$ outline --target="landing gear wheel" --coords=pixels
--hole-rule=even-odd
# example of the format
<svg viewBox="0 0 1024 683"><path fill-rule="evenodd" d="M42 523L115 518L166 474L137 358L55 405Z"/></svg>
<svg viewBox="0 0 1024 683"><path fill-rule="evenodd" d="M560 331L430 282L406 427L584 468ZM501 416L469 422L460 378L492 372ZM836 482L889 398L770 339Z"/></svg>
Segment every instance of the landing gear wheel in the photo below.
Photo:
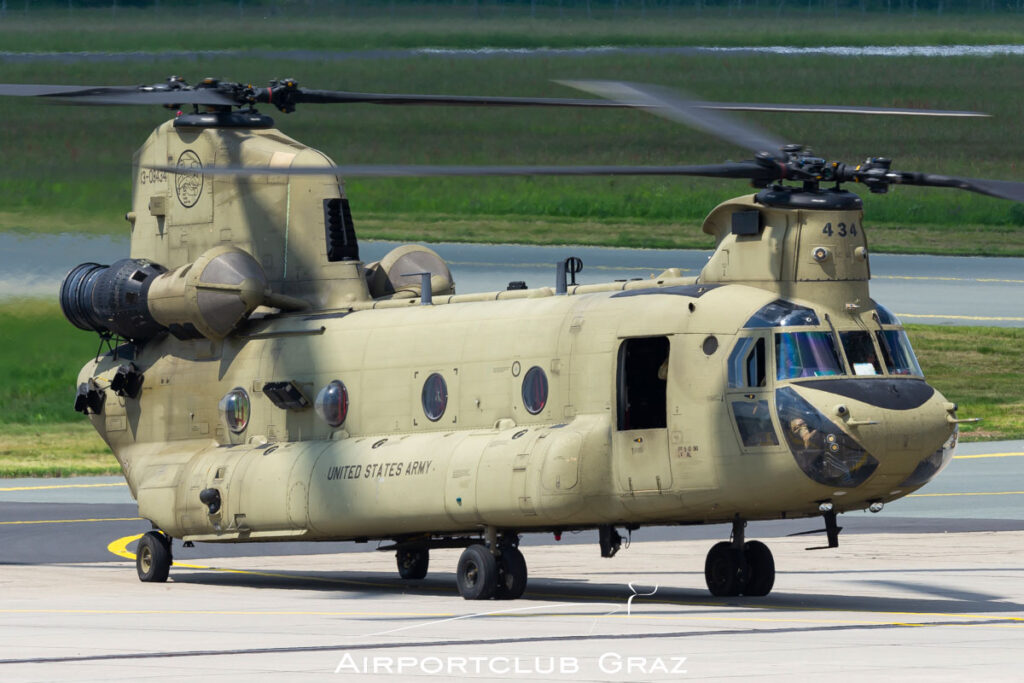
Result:
<svg viewBox="0 0 1024 683"><path fill-rule="evenodd" d="M421 549L399 549L396 554L397 565L399 574L402 579L413 580L423 579L427 575L429 560L429 549L423 548Z"/></svg>
<svg viewBox="0 0 1024 683"><path fill-rule="evenodd" d="M527 582L527 567L524 557L517 547L509 545L502 548L501 553L497 559L498 569L498 578L494 597L498 599L516 599L522 596Z"/></svg>
<svg viewBox="0 0 1024 683"><path fill-rule="evenodd" d="M150 531L142 536L138 541L136 553L136 563L139 579L144 582L163 582L167 580L172 560L170 545L170 540L165 534L155 531Z"/></svg>
<svg viewBox="0 0 1024 683"><path fill-rule="evenodd" d="M742 594L749 596L765 596L769 594L774 584L775 574L774 560L771 552L766 545L758 541L747 541L744 547L744 553L749 570L749 578Z"/></svg>
<svg viewBox="0 0 1024 683"><path fill-rule="evenodd" d="M469 600L485 600L491 598L496 591L498 580L498 569L496 559L489 549L481 544L467 546L460 557L457 567L457 583L459 591L463 598Z"/></svg>
<svg viewBox="0 0 1024 683"><path fill-rule="evenodd" d="M707 586L712 595L719 597L740 595L744 588L747 581L748 571L746 559L743 552L736 550L730 542L722 541L713 546L708 553L705 565L705 575Z"/></svg>

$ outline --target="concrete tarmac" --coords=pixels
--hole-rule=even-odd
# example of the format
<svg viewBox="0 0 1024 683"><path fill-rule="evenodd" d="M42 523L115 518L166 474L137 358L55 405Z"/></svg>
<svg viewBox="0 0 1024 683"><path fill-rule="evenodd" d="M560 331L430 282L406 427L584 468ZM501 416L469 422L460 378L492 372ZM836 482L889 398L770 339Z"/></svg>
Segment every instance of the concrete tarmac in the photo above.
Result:
<svg viewBox="0 0 1024 683"><path fill-rule="evenodd" d="M728 535L727 526L641 528L613 559L600 559L595 532L567 534L558 543L549 535L526 535L522 547L531 572L527 594L518 601L466 602L456 593L454 571L460 550L433 550L427 579L404 582L397 577L392 553L370 552L376 544L330 543L174 546L176 563L167 584L142 584L134 574L134 539L149 528L115 478L5 481L0 485L0 680L177 680L312 680L332 677L377 681L433 678L620 681L754 678L775 682L825 676L830 680L1018 680L1024 636L1024 442L963 444L948 469L918 493L888 506L881 514L845 513L839 549L806 550L824 544L821 536L786 536L821 526L813 520L750 523L746 535L765 540L774 553L778 577L768 598L711 598L706 589L702 570L707 549Z"/></svg>

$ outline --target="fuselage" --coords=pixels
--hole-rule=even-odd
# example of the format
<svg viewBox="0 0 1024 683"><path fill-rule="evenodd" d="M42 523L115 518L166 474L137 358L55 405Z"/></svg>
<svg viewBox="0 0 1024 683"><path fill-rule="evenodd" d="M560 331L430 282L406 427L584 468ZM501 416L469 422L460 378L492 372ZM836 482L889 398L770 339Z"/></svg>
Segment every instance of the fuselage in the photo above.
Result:
<svg viewBox="0 0 1024 683"><path fill-rule="evenodd" d="M274 130L226 130L167 124L159 127L136 155L131 258L110 269L84 263L62 286L62 304L74 324L135 339L83 367L77 403L118 457L142 515L173 537L209 541L394 538L479 532L483 527L517 531L575 529L601 525L684 524L810 516L827 504L839 512L897 499L923 485L948 462L955 437L955 407L925 382L899 322L870 299L867 249L859 198L839 191L792 191L782 188L724 203L709 214L703 230L716 237L716 252L696 279L671 269L648 281L454 295L446 265L428 250L400 251L376 264L361 264L346 200L335 177L204 178L200 168L221 159L279 168L331 161ZM175 175L145 170L170 159L187 170Z"/></svg>

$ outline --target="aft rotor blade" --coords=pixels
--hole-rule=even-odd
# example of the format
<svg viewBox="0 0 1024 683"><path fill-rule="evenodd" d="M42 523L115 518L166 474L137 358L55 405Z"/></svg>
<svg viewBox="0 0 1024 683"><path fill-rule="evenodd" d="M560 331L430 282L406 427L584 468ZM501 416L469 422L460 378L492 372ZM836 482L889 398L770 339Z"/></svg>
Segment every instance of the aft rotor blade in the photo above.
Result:
<svg viewBox="0 0 1024 683"><path fill-rule="evenodd" d="M862 106L828 105L775 104L712 102L695 102L696 106L703 109L730 111L750 111L759 112L836 114L910 116L964 118L987 118L992 116L984 112L953 110L943 110Z"/></svg>
<svg viewBox="0 0 1024 683"><path fill-rule="evenodd" d="M979 179L931 174L891 171L885 175L888 182L895 184L937 187L949 187L1014 201L1024 202L1024 183L1013 181Z"/></svg>
<svg viewBox="0 0 1024 683"><path fill-rule="evenodd" d="M757 153L767 153L776 158L781 158L780 151L786 144L751 125L720 112L713 112L703 107L699 101L686 97L677 91L650 85L611 81L558 81L565 85L601 96L628 106L639 107L664 118L690 126Z"/></svg>
<svg viewBox="0 0 1024 683"><path fill-rule="evenodd" d="M768 167L753 161L718 164L682 166L454 166L432 165L357 165L298 167L208 167L200 169L171 166L146 166L151 169L171 173L245 177L250 176L302 175L319 175L353 177L515 176L599 176L622 175L647 176L692 176L768 180L783 178L782 168Z"/></svg>

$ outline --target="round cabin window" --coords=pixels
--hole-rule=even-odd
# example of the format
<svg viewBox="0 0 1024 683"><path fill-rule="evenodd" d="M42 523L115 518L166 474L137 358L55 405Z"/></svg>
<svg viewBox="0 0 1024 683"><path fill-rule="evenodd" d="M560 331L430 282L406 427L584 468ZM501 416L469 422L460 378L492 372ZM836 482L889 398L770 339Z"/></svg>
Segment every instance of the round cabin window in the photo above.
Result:
<svg viewBox="0 0 1024 683"><path fill-rule="evenodd" d="M332 428L336 428L343 424L346 418L349 405L349 399L346 386L340 380L333 380L321 389L315 400L315 409L318 415Z"/></svg>
<svg viewBox="0 0 1024 683"><path fill-rule="evenodd" d="M427 418L432 421L438 421L443 415L447 406L448 395L446 383L441 374L437 373L433 373L425 381L422 392L422 403L424 412Z"/></svg>
<svg viewBox="0 0 1024 683"><path fill-rule="evenodd" d="M231 432L237 434L243 432L247 426L250 414L250 400L246 391L240 387L236 387L226 394L221 400L218 407L222 420Z"/></svg>
<svg viewBox="0 0 1024 683"><path fill-rule="evenodd" d="M539 366L533 366L527 371L522 384L522 397L525 408L530 414L535 415L540 413L546 405L548 394L548 382L544 372Z"/></svg>

